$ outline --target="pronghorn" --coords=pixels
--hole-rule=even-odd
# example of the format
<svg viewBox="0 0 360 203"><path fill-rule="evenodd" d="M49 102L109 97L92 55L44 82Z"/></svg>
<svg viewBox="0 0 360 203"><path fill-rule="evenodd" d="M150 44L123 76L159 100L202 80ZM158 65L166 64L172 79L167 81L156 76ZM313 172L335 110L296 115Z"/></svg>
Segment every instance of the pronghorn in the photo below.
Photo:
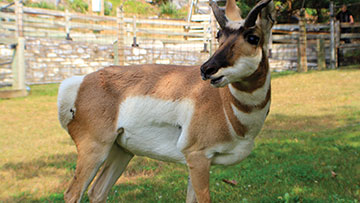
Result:
<svg viewBox="0 0 360 203"><path fill-rule="evenodd" d="M219 8L215 2L209 3L221 28L218 33L219 49L200 67L196 66L190 67L171 65L142 65L119 67L108 67L84 76L76 76L63 81L59 88L58 103L60 124L69 133L76 145L78 153L75 175L64 195L65 202L80 202L82 196L102 165L102 169L89 190L89 197L92 202L105 202L109 191L120 176L134 155L145 156L159 160L186 164L190 170L186 202L210 202L209 183L209 174L210 166L215 164L232 165L240 162L249 155L254 145L254 139L260 131L269 111L270 103L270 74L267 55L269 36L274 20L274 7L271 0L262 0L251 10L246 19L242 19L235 0L227 0L225 11Z"/></svg>

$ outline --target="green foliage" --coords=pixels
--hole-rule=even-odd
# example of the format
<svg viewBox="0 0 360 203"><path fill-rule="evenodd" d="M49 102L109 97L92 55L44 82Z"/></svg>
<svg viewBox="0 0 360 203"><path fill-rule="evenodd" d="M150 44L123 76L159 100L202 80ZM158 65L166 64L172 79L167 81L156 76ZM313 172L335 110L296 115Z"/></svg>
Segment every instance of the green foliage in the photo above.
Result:
<svg viewBox="0 0 360 203"><path fill-rule="evenodd" d="M298 12L302 7L303 1L293 0L276 0L274 1L278 12L277 21L280 23L284 23L291 22L292 16L296 15ZM304 1L304 8L307 8L307 13L315 17L317 17L319 23L320 22L327 22L327 21L329 17L329 10L330 0L308 0ZM347 4L356 3L360 1L358 0L334 0L334 5L335 3L336 8L338 8L343 4ZM334 11L337 12L337 10Z"/></svg>
<svg viewBox="0 0 360 203"><path fill-rule="evenodd" d="M151 6L148 4L140 1L134 0L128 0L123 2L124 10L125 13L138 14L144 15L146 14L150 14L154 13Z"/></svg>
<svg viewBox="0 0 360 203"><path fill-rule="evenodd" d="M44 1L40 1L42 2L38 2L32 3L33 2L25 3L25 6L38 8L51 9L53 10L56 9L55 5L52 4Z"/></svg>
<svg viewBox="0 0 360 203"><path fill-rule="evenodd" d="M112 10L111 9L113 9L115 13L115 10L112 8L110 8L110 6L106 0L105 2L104 15L111 15L112 14Z"/></svg>
<svg viewBox="0 0 360 203"><path fill-rule="evenodd" d="M179 18L183 18L187 15L185 14L187 13L181 12L181 10L178 10L174 4L170 2L165 2L167 3L162 3L160 6L160 15L163 16L168 16L172 18L179 19Z"/></svg>
<svg viewBox="0 0 360 203"><path fill-rule="evenodd" d="M88 9L88 4L82 0L72 0L72 1L70 0L69 2L71 9L77 12L84 13L86 13Z"/></svg>

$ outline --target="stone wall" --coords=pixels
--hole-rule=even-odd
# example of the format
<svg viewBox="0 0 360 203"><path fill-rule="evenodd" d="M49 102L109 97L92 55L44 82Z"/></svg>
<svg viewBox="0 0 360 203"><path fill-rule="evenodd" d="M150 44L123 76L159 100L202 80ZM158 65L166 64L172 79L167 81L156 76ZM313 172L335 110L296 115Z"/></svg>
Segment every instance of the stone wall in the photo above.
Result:
<svg viewBox="0 0 360 203"><path fill-rule="evenodd" d="M26 38L25 60L26 62L26 84L35 84L59 82L74 75L83 75L113 64L114 62L113 44L98 44L90 42L85 42L51 39ZM184 45L165 45L161 42L156 41L152 41L145 44L140 44L140 47L135 47L127 46L124 51L125 59L125 65L134 64L153 64L151 63L164 64L191 65L200 64L208 58L209 54L200 52L198 46L196 49L189 47L194 45L188 45L184 49ZM11 65L0 65L0 86L5 84L11 84ZM0 45L0 62L7 60L11 60L12 54L12 50L10 46Z"/></svg>
<svg viewBox="0 0 360 203"><path fill-rule="evenodd" d="M97 70L105 66L113 64L113 52L112 45L102 45L84 42L76 42L65 40L43 39L26 39L26 46L25 57L27 69L26 74L26 83L36 83L59 82L66 78L75 75L83 75Z"/></svg>

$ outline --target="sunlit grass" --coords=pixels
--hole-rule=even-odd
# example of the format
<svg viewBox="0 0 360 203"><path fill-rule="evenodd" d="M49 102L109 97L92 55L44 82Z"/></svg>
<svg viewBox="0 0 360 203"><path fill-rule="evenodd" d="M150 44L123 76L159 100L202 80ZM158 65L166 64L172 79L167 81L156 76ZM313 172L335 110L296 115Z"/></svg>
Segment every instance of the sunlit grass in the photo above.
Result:
<svg viewBox="0 0 360 203"><path fill-rule="evenodd" d="M356 202L360 197L360 70L335 71L312 72L303 74L291 73L275 74L272 81L272 104L270 113L263 130L256 141L256 146L252 154L240 164L230 167L211 167L211 194L214 202L343 202ZM61 129L57 119L56 100L58 84L49 85L31 86L31 94L27 97L0 101L0 202L28 202L32 201L49 202L63 202L63 192L67 186L76 166L76 150L69 136ZM138 157L130 163L127 170L110 192L109 202L184 202L186 193L187 169L184 165L166 163ZM239 183L235 186L225 184L222 179L234 180ZM336 173L336 178L332 173Z"/></svg>

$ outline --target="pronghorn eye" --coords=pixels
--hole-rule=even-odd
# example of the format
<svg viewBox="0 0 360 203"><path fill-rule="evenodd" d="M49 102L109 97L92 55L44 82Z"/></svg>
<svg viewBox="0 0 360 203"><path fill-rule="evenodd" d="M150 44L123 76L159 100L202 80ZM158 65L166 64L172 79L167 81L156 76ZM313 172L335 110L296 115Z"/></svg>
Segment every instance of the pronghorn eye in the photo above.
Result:
<svg viewBox="0 0 360 203"><path fill-rule="evenodd" d="M248 35L247 39L247 43L248 42L253 45L258 45L260 38L258 36L254 35Z"/></svg>

